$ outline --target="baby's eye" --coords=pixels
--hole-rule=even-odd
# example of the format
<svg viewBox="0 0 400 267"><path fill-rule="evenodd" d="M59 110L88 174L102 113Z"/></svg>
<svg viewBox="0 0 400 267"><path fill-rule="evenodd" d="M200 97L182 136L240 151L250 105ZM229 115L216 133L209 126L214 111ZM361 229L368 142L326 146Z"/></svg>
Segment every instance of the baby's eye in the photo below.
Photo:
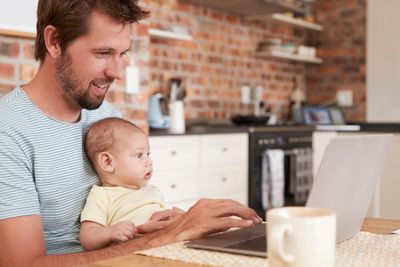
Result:
<svg viewBox="0 0 400 267"><path fill-rule="evenodd" d="M138 153L137 152L136 157L141 158L142 158L143 154L144 153Z"/></svg>
<svg viewBox="0 0 400 267"><path fill-rule="evenodd" d="M150 157L151 153L149 151L147 154L147 157Z"/></svg>

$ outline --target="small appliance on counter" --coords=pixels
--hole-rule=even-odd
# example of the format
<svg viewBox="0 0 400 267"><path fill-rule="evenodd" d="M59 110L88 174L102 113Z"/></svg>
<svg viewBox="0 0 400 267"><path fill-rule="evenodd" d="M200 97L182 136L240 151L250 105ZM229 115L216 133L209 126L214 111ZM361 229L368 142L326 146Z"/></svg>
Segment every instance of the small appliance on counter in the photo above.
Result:
<svg viewBox="0 0 400 267"><path fill-rule="evenodd" d="M296 112L294 115L294 119L295 123L308 125L312 126L319 125L342 125L346 124L342 110L336 106L327 106L319 105L321 106L313 105L302 105Z"/></svg>
<svg viewBox="0 0 400 267"><path fill-rule="evenodd" d="M187 93L181 78L170 78L170 95L168 107L169 107L170 120L169 131L171 133L177 134L181 134L185 133L186 129L185 123L184 100Z"/></svg>
<svg viewBox="0 0 400 267"><path fill-rule="evenodd" d="M168 114L168 112L166 100L162 94L161 93L157 93L153 95L152 95L149 100L148 119L149 127L155 129L168 129L170 126L170 118Z"/></svg>

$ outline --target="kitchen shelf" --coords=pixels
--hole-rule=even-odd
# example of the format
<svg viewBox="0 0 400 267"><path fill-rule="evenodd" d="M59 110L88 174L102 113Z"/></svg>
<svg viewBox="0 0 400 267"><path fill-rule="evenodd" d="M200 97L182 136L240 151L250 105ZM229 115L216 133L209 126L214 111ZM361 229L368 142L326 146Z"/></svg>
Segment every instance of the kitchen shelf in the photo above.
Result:
<svg viewBox="0 0 400 267"><path fill-rule="evenodd" d="M304 62L311 63L320 64L324 61L320 58L314 57L309 57L291 53L286 52L277 50L272 50L268 51L256 52L256 57L261 58L278 58Z"/></svg>
<svg viewBox="0 0 400 267"><path fill-rule="evenodd" d="M160 38L164 38L178 40L188 41L192 41L193 39L193 37L192 36L188 34L180 33L164 30L152 28L150 28L149 31L149 35L152 36Z"/></svg>
<svg viewBox="0 0 400 267"><path fill-rule="evenodd" d="M318 31L322 31L323 30L323 26L315 23L308 22L303 20L290 17L282 14L276 13L275 13L271 15L271 18L278 21L283 22L296 26Z"/></svg>
<svg viewBox="0 0 400 267"><path fill-rule="evenodd" d="M246 17L253 16L267 15L269 14L283 12L292 12L300 14L304 14L304 9L295 6L283 0L184 0L184 1L196 4L210 7L234 14Z"/></svg>

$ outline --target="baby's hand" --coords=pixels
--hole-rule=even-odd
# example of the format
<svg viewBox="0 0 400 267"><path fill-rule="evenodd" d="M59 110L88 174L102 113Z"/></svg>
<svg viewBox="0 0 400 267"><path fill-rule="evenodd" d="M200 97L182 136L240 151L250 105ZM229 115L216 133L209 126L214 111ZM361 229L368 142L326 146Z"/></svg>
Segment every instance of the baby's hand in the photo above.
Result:
<svg viewBox="0 0 400 267"><path fill-rule="evenodd" d="M109 227L109 240L114 243L118 243L123 242L135 238L136 228L133 222L131 221L122 221L120 222L115 224Z"/></svg>

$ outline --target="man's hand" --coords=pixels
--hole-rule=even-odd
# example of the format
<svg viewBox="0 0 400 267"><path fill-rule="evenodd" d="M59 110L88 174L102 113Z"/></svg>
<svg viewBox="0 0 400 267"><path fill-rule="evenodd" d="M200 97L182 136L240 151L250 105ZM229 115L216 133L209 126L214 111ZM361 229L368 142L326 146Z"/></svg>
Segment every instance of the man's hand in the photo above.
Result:
<svg viewBox="0 0 400 267"><path fill-rule="evenodd" d="M122 242L127 241L134 238L136 233L136 228L133 222L131 221L121 221L109 227L108 228L109 234L109 238L110 242L114 243L118 243Z"/></svg>
<svg viewBox="0 0 400 267"><path fill-rule="evenodd" d="M174 207L171 209L167 210L153 213L153 214L147 223L137 226L136 231L139 234L144 234L154 232L164 228L168 226L183 215L185 212L178 208Z"/></svg>
<svg viewBox="0 0 400 267"><path fill-rule="evenodd" d="M167 231L173 236L175 241L191 240L196 239L209 234L227 230L232 227L237 227L242 228L261 223L262 220L255 211L243 205L236 201L227 199L221 200L201 199L184 214L165 229Z"/></svg>

